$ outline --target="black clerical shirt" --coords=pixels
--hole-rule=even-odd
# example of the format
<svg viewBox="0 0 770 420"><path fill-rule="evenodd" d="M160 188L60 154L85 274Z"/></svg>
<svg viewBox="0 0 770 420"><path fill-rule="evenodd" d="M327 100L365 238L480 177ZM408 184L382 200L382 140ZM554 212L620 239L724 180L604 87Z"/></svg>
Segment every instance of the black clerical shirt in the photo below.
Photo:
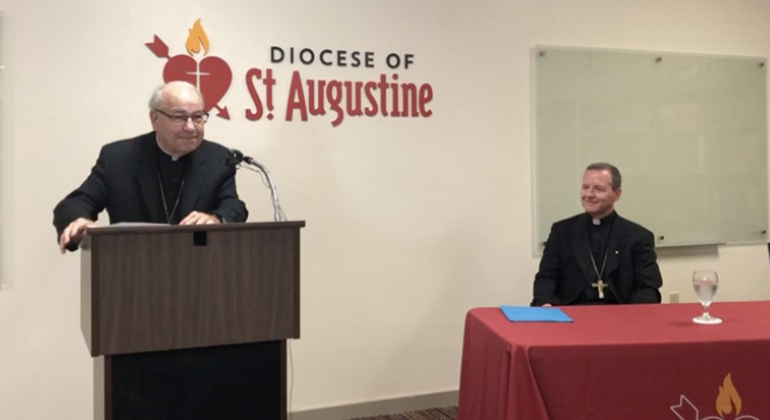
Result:
<svg viewBox="0 0 770 420"><path fill-rule="evenodd" d="M189 154L181 157L175 160L170 156L165 153L158 147L158 181L161 188L161 204L163 207L164 217L168 218L169 224L178 224L184 215L180 214L179 205L183 191L183 184L189 159Z"/></svg>
<svg viewBox="0 0 770 420"><path fill-rule="evenodd" d="M605 259L611 251L608 249L609 245L609 239L612 231L612 227L616 217L615 211L601 219L595 219L588 214L584 215L588 218L588 231L589 243L590 249L595 265L591 265L592 274L593 281L589 282L583 293L582 301L587 304L617 303L617 299L610 288L604 288L604 299L599 299L598 289L590 284L601 278L604 283L609 283L608 275L605 264Z"/></svg>

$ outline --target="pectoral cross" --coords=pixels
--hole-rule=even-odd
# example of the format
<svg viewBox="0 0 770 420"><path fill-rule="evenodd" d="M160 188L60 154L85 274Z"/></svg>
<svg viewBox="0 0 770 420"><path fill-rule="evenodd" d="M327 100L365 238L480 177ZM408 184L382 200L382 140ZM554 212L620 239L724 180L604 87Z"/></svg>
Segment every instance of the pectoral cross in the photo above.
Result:
<svg viewBox="0 0 770 420"><path fill-rule="evenodd" d="M602 279L598 279L596 282L592 283L591 282L591 286L598 289L599 300L600 299L604 299L604 288L610 287L608 283L604 283Z"/></svg>

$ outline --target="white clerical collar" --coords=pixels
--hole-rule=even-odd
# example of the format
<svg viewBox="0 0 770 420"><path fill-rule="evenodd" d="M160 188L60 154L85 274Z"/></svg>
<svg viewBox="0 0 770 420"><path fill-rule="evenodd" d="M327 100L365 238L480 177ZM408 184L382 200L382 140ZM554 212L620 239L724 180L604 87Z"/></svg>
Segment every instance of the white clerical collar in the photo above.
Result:
<svg viewBox="0 0 770 420"><path fill-rule="evenodd" d="M162 146L160 142L157 138L157 133L156 136L156 143L159 149L165 154L170 157L173 162L175 162L179 160L181 156L175 156L167 152Z"/></svg>
<svg viewBox="0 0 770 420"><path fill-rule="evenodd" d="M606 222L611 222L614 218L615 213L614 211L600 219L592 216L588 215L589 218L591 218L592 225L596 226L600 226Z"/></svg>

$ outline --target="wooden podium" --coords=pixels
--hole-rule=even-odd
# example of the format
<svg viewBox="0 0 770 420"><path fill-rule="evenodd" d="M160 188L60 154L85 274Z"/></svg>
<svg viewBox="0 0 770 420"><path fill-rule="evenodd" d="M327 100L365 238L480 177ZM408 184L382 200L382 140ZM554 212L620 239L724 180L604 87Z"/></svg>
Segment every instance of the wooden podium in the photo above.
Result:
<svg viewBox="0 0 770 420"><path fill-rule="evenodd" d="M216 418L285 419L287 413L286 396L286 339L299 337L300 233L305 221L292 222L246 223L203 226L121 225L91 229L81 245L81 327L90 352L95 359L95 419L203 419Z"/></svg>

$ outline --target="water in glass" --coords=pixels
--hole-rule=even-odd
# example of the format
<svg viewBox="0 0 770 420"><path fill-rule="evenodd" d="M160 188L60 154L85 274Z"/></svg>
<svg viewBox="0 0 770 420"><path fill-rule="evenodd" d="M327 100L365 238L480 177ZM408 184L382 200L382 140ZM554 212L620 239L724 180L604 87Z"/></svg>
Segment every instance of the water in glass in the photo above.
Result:
<svg viewBox="0 0 770 420"><path fill-rule="evenodd" d="M700 324L718 324L722 322L721 319L710 316L709 311L709 307L712 302L718 287L718 274L714 271L695 271L693 274L693 286L697 296L703 307L704 311L701 316L693 318L693 321Z"/></svg>

